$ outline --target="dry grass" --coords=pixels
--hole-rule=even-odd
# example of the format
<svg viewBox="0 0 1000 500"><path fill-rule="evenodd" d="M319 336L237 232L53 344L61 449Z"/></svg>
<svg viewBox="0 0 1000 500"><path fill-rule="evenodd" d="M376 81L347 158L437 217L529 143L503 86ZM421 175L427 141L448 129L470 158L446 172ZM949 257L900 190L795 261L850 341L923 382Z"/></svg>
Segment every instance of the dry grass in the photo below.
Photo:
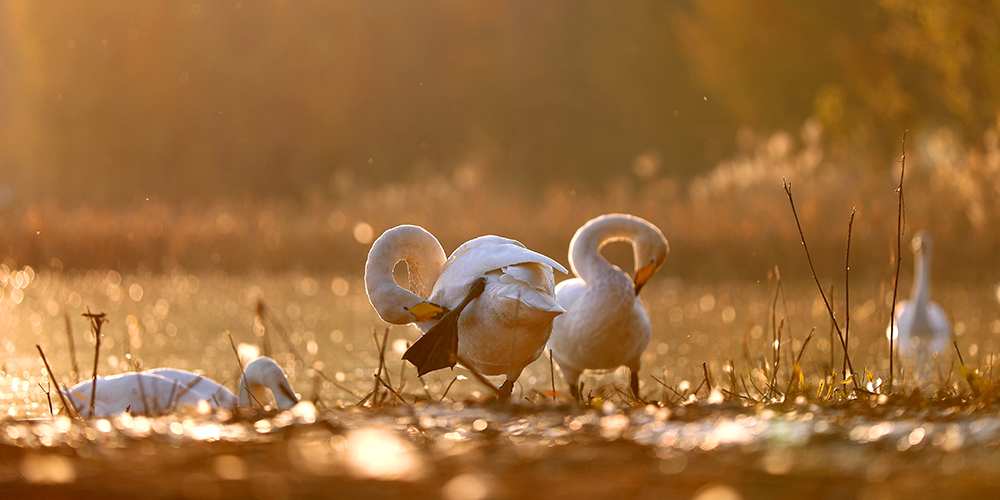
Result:
<svg viewBox="0 0 1000 500"><path fill-rule="evenodd" d="M245 201L175 204L152 201L120 208L64 207L51 202L7 207L0 218L0 248L9 266L166 271L179 267L189 270L222 268L229 271L301 269L351 275L360 274L370 241L382 231L402 222L427 226L448 250L474 236L487 233L506 235L565 262L567 244L576 228L593 216L610 212L631 212L657 224L671 242L672 254L664 273L702 279L760 279L777 263L788 275L808 272L799 257L798 237L780 190L784 176L802 193L798 212L818 263L836 261L841 235L829 225L856 206L853 258L856 278L888 280L897 202L892 192L897 164L875 169L852 166L848 160L832 161L817 143L778 134L705 176L686 183L670 177L640 181L626 176L608 182L602 192L578 192L567 186L551 185L538 196L523 195L498 183L432 175L410 183L370 188L354 183L327 194L313 194L305 202ZM917 161L906 177L908 229L927 228L939 241L963 241L962 245L941 246L936 269L940 278L981 280L990 276L981 266L1000 252L1000 236L992 229L1000 226L1000 146L988 141L983 153L971 152L929 168ZM838 266L820 266L824 282Z"/></svg>

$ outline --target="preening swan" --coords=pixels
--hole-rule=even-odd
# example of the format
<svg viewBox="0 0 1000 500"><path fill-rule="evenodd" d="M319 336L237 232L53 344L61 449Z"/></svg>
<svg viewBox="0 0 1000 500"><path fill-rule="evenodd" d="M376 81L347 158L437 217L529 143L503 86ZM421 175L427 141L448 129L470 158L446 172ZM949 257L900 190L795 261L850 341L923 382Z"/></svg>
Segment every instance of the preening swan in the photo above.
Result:
<svg viewBox="0 0 1000 500"><path fill-rule="evenodd" d="M298 403L298 399L287 378L277 363L270 358L262 356L250 361L243 369L244 373L237 384L239 397L238 402L239 406L250 406L253 398L256 403L265 404L268 400L264 389L269 389L273 395L276 406L279 410L290 409ZM249 397L251 392L254 398Z"/></svg>
<svg viewBox="0 0 1000 500"><path fill-rule="evenodd" d="M638 398L640 358L651 338L651 323L638 295L642 287L663 264L669 251L668 242L656 226L638 217L621 214L609 214L592 219L579 229L570 242L569 251L570 266L577 277L559 283L555 290L557 301L567 312L555 319L548 346L574 396L579 397L579 377L584 370L611 370L623 365L631 369L630 386L633 393ZM633 245L636 271L634 280L603 257L599 250L606 244L614 241L627 241Z"/></svg>
<svg viewBox="0 0 1000 500"><path fill-rule="evenodd" d="M502 397L508 397L521 371L541 354L551 331L553 319L564 311L554 298L553 268L568 272L551 258L529 250L517 241L496 236L482 236L464 243L446 259L441 245L433 235L419 226L401 225L388 230L375 241L368 255L365 271L366 292L372 305L382 320L392 324L415 323L424 334L402 356L415 365L420 375L437 369L454 366L459 362L483 375L505 375L506 379L500 389ZM407 262L409 290L403 289L394 281L393 269L400 260Z"/></svg>
<svg viewBox="0 0 1000 500"><path fill-rule="evenodd" d="M911 249L915 255L914 281L910 300L900 302L896 307L897 346L900 358L917 363L916 368L921 369L931 360L934 355L946 352L951 340L951 324L941 307L930 300L930 278L932 247L932 242L929 232L919 230L911 242Z"/></svg>
<svg viewBox="0 0 1000 500"><path fill-rule="evenodd" d="M222 408L231 409L237 406L249 406L250 400L246 387L253 391L256 398L262 403L267 401L263 388L271 389L279 409L288 409L296 404L297 400L280 368L271 358L259 357L248 363L244 369L246 381L241 377L239 384L239 398L227 389L214 381L197 374L178 369L164 368L135 373L128 373L98 378L93 417L106 417L116 415L127 411L134 415L153 415L165 413L187 406L196 406L203 400L212 408ZM64 390L64 394L80 415L90 417L90 402L93 380L88 380Z"/></svg>

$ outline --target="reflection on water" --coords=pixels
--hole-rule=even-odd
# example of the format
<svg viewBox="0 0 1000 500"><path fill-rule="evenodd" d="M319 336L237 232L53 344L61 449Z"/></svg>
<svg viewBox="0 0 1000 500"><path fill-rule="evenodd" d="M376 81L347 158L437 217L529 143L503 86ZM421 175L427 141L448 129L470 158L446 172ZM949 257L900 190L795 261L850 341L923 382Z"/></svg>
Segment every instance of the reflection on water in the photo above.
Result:
<svg viewBox="0 0 1000 500"><path fill-rule="evenodd" d="M367 302L360 277L344 276L185 274L123 276L113 271L52 273L0 267L1 409L9 418L0 423L0 453L14 457L0 467L0 483L67 485L139 462L156 467L121 484L139 488L146 481L162 485L164 471L186 474L170 491L227 496L219 484L250 482L280 497L345 480L424 485L410 495L452 498L550 495L537 484L560 484L560 493L628 492L636 497L653 486L697 498L751 498L762 474L802 487L816 478L855 479L848 491L857 496L876 484L925 494L926 477L950 475L973 491L983 484L978 475L1000 473L1000 422L989 401L913 403L903 397L870 396L843 404L818 401L831 366L839 373L842 363L823 303L808 284L784 284L784 298L768 283L691 284L669 279L656 280L642 292L654 325L654 340L643 357L642 392L647 404L636 404L614 388L625 388L624 373L584 376L587 405L570 404L558 373L544 356L524 371L512 405L483 404L485 390L462 369L439 371L420 380L398 358L419 333L413 328L392 327L386 341L387 380L407 401L374 409L354 406L372 390L380 357L375 343L385 329ZM165 366L198 371L232 388L239 370L227 331L243 352L260 351L279 361L304 401L290 411L273 414L188 411L156 418L126 415L77 423L64 416L49 419L48 380L34 344L42 345L62 385L91 375L93 341L80 314L88 309L108 313L99 365L100 375ZM950 313L965 362L989 378L1000 329L994 293L938 286L935 298ZM852 361L867 386L887 377L885 334L891 288L859 285L852 293ZM780 375L773 379L783 390L811 329L817 330L802 356L801 397L778 405L744 404L767 390L779 331ZM950 353L941 359L936 388L966 384L953 372ZM75 374L64 314L69 314L79 374ZM713 379L711 391L703 387L706 376Z"/></svg>
<svg viewBox="0 0 1000 500"><path fill-rule="evenodd" d="M370 391L379 357L374 338L386 328L368 304L360 277L342 276L266 275L232 276L225 273L122 276L114 271L72 271L61 273L0 267L0 325L3 329L0 403L7 415L22 417L42 416L50 410L43 388L50 385L34 345L41 344L61 384L70 384L93 373L93 338L80 314L86 310L107 312L110 322L105 326L98 372L102 375L166 366L197 371L233 389L239 370L227 333L245 350L255 348L278 360L301 395L329 408L352 405ZM784 284L784 294L774 298L774 283L691 284L665 278L652 283L642 293L654 326L654 337L642 360L642 393L647 400L679 402L703 382L706 368L718 387L743 394L756 389L728 386L735 377L755 375L766 384L775 356L775 335L779 333L779 377L786 380L810 330L817 329L801 360L806 386L816 389L831 367L841 371L840 341L834 335L822 300L809 284ZM993 291L938 286L935 298L949 312L966 363L975 368L993 365L1000 323ZM876 384L889 373L885 337L891 288L860 285L852 293L850 344L853 364L858 372L869 369ZM400 361L400 355L419 334L413 327L393 327L388 334L386 360L390 379L403 393L437 399L463 370L443 370L417 380L412 369ZM544 356L527 368L514 392L518 399L550 397L553 384L548 359ZM585 390L595 396L620 397L610 386L625 384L623 373L584 375ZM461 380L448 389L448 399L462 400L485 392L474 380ZM950 376L953 353L943 355L936 381L954 383ZM79 375L74 371L64 312L70 320ZM556 371L555 390L565 392L564 384ZM265 305L263 317L257 316L259 299ZM710 397L703 388L698 397Z"/></svg>

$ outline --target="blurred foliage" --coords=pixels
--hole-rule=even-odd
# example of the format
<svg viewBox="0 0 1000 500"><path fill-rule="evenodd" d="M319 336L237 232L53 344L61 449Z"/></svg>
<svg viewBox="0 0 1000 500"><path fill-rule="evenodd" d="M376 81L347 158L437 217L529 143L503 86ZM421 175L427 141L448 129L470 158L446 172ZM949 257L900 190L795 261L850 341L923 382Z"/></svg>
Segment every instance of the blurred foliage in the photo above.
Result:
<svg viewBox="0 0 1000 500"><path fill-rule="evenodd" d="M301 199L318 194L336 196L347 178L366 187L419 180L436 171L461 176L472 165L487 178L538 195L551 183L590 189L633 169L643 179L666 175L681 179L693 177L740 150L739 129L767 132L796 127L811 116L820 119L827 139L879 169L896 153L902 129L953 127L961 143L978 144L996 117L1000 68L996 1L888 0L881 1L707 0L613 2L460 2L394 2L370 0L280 2L66 1L0 0L0 174L6 187L0 200L54 198L64 204L131 200L253 196Z"/></svg>

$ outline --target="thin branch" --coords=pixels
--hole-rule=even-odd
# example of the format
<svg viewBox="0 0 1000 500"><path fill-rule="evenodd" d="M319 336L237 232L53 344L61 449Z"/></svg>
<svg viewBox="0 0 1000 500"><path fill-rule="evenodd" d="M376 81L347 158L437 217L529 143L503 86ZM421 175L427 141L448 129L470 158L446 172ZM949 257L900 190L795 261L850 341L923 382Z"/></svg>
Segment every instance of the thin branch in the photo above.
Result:
<svg viewBox="0 0 1000 500"><path fill-rule="evenodd" d="M99 353L101 342L101 330L103 323L107 322L105 313L91 313L88 306L87 313L83 314L90 322L95 338L95 344L94 365L92 377L92 391L90 403L90 416L93 417L94 413L96 394L98 364L99 362Z"/></svg>
<svg viewBox="0 0 1000 500"><path fill-rule="evenodd" d="M64 310L64 319L66 330L66 332L72 365L74 378L74 382L78 384L80 377L80 373L75 348L72 325L69 312Z"/></svg>
<svg viewBox="0 0 1000 500"><path fill-rule="evenodd" d="M262 409L265 406L260 402L249 388L249 384L246 378L243 364L240 358L238 350L230 331L226 331L227 335L240 369L241 375L240 381L243 383L243 387L237 387L237 398L239 398L239 391L245 389L250 399L258 404Z"/></svg>
<svg viewBox="0 0 1000 500"><path fill-rule="evenodd" d="M82 421L82 417L76 409L76 408L68 403L59 383L55 378L54 374L40 345L36 343L36 347L39 352L51 381L55 386L61 401L69 416L75 416Z"/></svg>
<svg viewBox="0 0 1000 500"><path fill-rule="evenodd" d="M856 212L856 207L853 207L848 223L847 243L846 248L845 279L845 326L844 330L845 344L849 346L850 324L850 279L849 275L850 267L850 249L853 224ZM847 363L846 350L842 370L842 378L846 379Z"/></svg>
<svg viewBox="0 0 1000 500"><path fill-rule="evenodd" d="M896 260L895 275L893 285L893 295L890 314L889 355L889 366L890 370L889 379L889 392L892 392L893 381L895 374L894 367L896 326L895 319L896 303L898 295L898 289L901 255L901 244L902 234L905 228L905 204L903 190L903 183L905 172L905 141L908 130L905 130L902 139L902 148L900 178L897 190L898 194L897 213L896 250Z"/></svg>
<svg viewBox="0 0 1000 500"><path fill-rule="evenodd" d="M783 186L789 200L795 221L813 278L819 290L838 335L840 341L844 350L845 357L849 370L853 375L854 371L849 355L848 347L839 325L836 320L833 310L817 277L815 270L805 239L804 235L794 204L791 184L787 182L783 178ZM852 377L852 381L855 387L861 387L855 377Z"/></svg>

